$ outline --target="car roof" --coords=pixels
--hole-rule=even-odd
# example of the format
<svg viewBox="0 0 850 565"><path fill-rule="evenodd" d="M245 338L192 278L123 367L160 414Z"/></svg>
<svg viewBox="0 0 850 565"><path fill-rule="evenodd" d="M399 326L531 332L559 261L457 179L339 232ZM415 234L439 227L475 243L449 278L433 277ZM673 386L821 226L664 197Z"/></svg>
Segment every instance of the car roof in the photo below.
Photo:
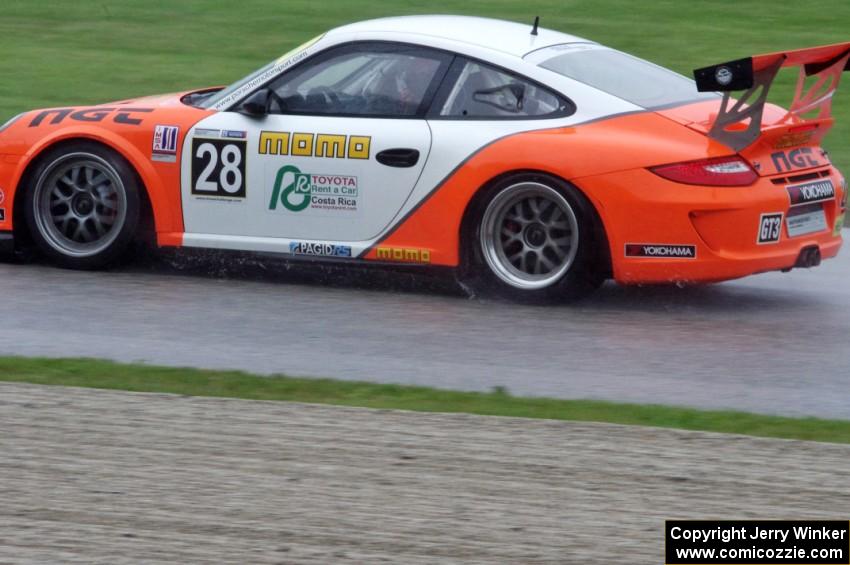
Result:
<svg viewBox="0 0 850 565"><path fill-rule="evenodd" d="M533 19L526 23L519 23L487 18L464 16L440 15L427 16L409 16L374 19L351 24L333 29L326 35L360 33L399 33L426 36L465 43L522 57L532 51L558 44L584 42L589 40L540 27L537 35L531 35Z"/></svg>

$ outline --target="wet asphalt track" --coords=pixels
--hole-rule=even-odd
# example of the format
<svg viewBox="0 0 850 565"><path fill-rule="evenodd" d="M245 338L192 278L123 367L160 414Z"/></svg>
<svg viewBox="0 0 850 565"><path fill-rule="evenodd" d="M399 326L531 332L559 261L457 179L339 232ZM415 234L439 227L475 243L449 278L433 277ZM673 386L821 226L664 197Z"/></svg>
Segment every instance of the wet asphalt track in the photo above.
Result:
<svg viewBox="0 0 850 565"><path fill-rule="evenodd" d="M501 385L514 394L650 402L797 415L850 418L850 252L816 269L763 275L739 281L698 288L625 288L609 284L591 299L575 306L540 308L467 298L448 278L368 271L344 277L338 270L311 271L305 267L203 256L143 258L118 271L95 273L65 271L38 264L0 264L4 309L0 333L0 354L103 357L160 364L243 369L248 371L417 384L457 389L487 390Z"/></svg>

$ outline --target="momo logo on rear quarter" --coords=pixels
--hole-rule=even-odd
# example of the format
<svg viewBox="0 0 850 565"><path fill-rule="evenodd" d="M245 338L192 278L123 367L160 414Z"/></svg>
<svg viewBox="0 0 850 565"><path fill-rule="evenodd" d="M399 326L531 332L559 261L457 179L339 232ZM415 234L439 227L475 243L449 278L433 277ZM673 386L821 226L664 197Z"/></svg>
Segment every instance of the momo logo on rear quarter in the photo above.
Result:
<svg viewBox="0 0 850 565"><path fill-rule="evenodd" d="M376 250L376 258L381 261L387 261L408 263L431 264L431 253L429 249L389 247L378 247Z"/></svg>
<svg viewBox="0 0 850 565"><path fill-rule="evenodd" d="M659 258L671 258L692 259L696 258L696 247L692 245L664 244L625 244L625 257L632 257Z"/></svg>

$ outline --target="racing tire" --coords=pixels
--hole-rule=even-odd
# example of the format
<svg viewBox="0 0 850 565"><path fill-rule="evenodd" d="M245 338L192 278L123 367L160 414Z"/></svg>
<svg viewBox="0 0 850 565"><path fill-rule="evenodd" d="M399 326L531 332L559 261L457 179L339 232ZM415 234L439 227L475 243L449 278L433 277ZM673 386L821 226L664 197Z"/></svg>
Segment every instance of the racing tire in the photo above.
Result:
<svg viewBox="0 0 850 565"><path fill-rule="evenodd" d="M32 174L24 205L27 224L36 245L53 263L66 268L88 270L108 267L120 259L134 238L139 221L141 203L140 196L141 188L134 170L124 159L113 151L98 144L89 142L74 142L51 150L42 157Z"/></svg>
<svg viewBox="0 0 850 565"><path fill-rule="evenodd" d="M494 295L524 303L558 303L574 301L585 297L600 287L606 277L607 242L599 219L592 205L575 187L559 179L542 174L530 173L514 175L501 179L485 190L473 205L465 239L466 245L462 279L478 295Z"/></svg>

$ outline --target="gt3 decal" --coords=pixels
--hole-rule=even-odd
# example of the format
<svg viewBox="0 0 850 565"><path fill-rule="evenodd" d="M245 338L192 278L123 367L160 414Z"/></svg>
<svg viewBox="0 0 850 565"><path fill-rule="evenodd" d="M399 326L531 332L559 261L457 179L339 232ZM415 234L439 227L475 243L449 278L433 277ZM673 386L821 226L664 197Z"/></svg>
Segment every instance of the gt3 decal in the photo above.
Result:
<svg viewBox="0 0 850 565"><path fill-rule="evenodd" d="M45 119L52 115L48 125L56 125L61 123L68 117L73 120L84 122L101 122L115 111L112 121L117 124L138 125L143 123L142 117L135 117L130 114L137 113L148 113L154 110L150 108L123 108L119 109L111 108L93 108L75 111L74 107L66 109L51 109L42 111L33 118L28 127L39 127Z"/></svg>
<svg viewBox="0 0 850 565"><path fill-rule="evenodd" d="M307 210L356 212L358 208L359 192L357 177L352 176L302 173L296 166L283 166L277 171L269 201L268 210L273 211L281 209L296 212Z"/></svg>
<svg viewBox="0 0 850 565"><path fill-rule="evenodd" d="M783 213L769 213L760 215L759 234L758 232L757 244L766 244L779 242L781 236L781 232Z"/></svg>
<svg viewBox="0 0 850 565"><path fill-rule="evenodd" d="M304 255L328 257L346 257L350 258L352 254L351 246L321 243L297 242L290 242L290 253L297 255Z"/></svg>
<svg viewBox="0 0 850 565"><path fill-rule="evenodd" d="M796 206L832 200L836 196L834 185L830 179L816 181L802 184L785 186L789 196L791 206Z"/></svg>
<svg viewBox="0 0 850 565"><path fill-rule="evenodd" d="M696 258L696 247L692 245L649 244L626 244L625 249L625 257L675 258L692 259Z"/></svg>
<svg viewBox="0 0 850 565"><path fill-rule="evenodd" d="M272 155L358 159L369 160L370 154L371 136L349 136L338 134L322 134L262 131L259 138L258 153L262 155Z"/></svg>
<svg viewBox="0 0 850 565"><path fill-rule="evenodd" d="M246 142L233 140L196 139L192 142L192 159L191 192L194 196L204 197L234 199L242 199L246 196L245 173L245 160Z"/></svg>

